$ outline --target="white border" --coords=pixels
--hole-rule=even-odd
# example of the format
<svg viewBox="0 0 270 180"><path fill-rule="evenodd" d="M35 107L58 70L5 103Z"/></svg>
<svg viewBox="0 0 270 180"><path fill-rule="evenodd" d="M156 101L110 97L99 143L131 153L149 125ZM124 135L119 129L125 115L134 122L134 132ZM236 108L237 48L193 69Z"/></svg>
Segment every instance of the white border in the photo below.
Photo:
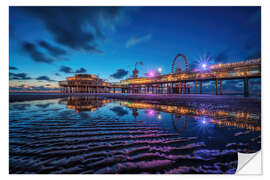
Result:
<svg viewBox="0 0 270 180"><path fill-rule="evenodd" d="M270 92L269 80L270 76L269 75L270 71L268 69L270 66L269 47L269 36L270 30L269 26L270 18L269 0L190 0L127 0L64 0L13 0L5 1L1 1L0 21L2 25L0 30L1 40L1 72L1 91L0 96L1 104L1 115L5 118L1 118L1 150L0 154L1 158L0 168L1 172L1 178L5 179L6 178L34 179L61 178L74 179L74 176L87 179L92 178L110 178L125 179L146 178L148 179L153 178L157 179L172 178L172 179L187 178L191 179L200 178L214 179L221 178L241 178L246 179L250 178L254 179L267 177L270 171L265 169L270 167L264 164L264 176L252 176L210 175L201 175L197 176L187 175L143 175L111 175L103 176L93 175L89 176L75 175L60 175L62 176L54 175L47 176L35 175L8 175L8 118L8 64L9 60L8 53L8 6L45 6L57 6L61 5L68 6L112 6L171 6L245 6L262 6L262 70L263 74L262 81L262 130L262 140L267 139L267 141L263 141L262 146L263 152L270 152L263 149L268 149L269 146L267 142L270 138L267 138L270 126L270 119L268 113L270 105L267 104L270 99L268 92ZM269 153L263 154L265 161L270 161Z"/></svg>

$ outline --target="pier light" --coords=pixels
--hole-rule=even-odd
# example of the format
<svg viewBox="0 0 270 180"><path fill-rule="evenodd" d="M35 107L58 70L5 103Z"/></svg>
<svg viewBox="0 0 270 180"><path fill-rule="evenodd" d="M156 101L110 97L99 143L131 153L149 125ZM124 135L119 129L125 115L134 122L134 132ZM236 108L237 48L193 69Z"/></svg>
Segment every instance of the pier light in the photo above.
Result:
<svg viewBox="0 0 270 180"><path fill-rule="evenodd" d="M151 117L155 115L155 111L153 109L149 109L147 112L147 114Z"/></svg>
<svg viewBox="0 0 270 180"><path fill-rule="evenodd" d="M199 66L200 71L204 71L208 70L209 66L208 68L208 63L206 62L201 62Z"/></svg>
<svg viewBox="0 0 270 180"><path fill-rule="evenodd" d="M204 69L205 70L207 66L204 62L202 65L203 70Z"/></svg>
<svg viewBox="0 0 270 180"><path fill-rule="evenodd" d="M152 70L148 72L147 75L149 77L155 77L156 74L154 70L153 72Z"/></svg>
<svg viewBox="0 0 270 180"><path fill-rule="evenodd" d="M208 120L204 117L203 117L200 122L202 126L207 126L208 124Z"/></svg>

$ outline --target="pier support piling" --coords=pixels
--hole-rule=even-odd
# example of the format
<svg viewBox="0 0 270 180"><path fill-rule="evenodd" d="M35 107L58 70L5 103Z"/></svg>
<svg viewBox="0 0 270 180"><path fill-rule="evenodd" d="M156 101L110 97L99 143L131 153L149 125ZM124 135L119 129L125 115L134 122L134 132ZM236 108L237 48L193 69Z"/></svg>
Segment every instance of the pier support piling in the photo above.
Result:
<svg viewBox="0 0 270 180"><path fill-rule="evenodd" d="M203 81L201 79L200 81L200 94L202 94L202 90L203 84L202 85Z"/></svg>
<svg viewBox="0 0 270 180"><path fill-rule="evenodd" d="M216 95L218 95L218 80L216 78Z"/></svg>
<svg viewBox="0 0 270 180"><path fill-rule="evenodd" d="M187 84L185 80L184 85L184 94L188 93L187 92Z"/></svg>
<svg viewBox="0 0 270 180"><path fill-rule="evenodd" d="M249 96L249 80L250 79L246 78L244 80L244 96L247 97Z"/></svg>
<svg viewBox="0 0 270 180"><path fill-rule="evenodd" d="M219 81L220 85L220 95L223 95L223 81L221 80Z"/></svg>
<svg viewBox="0 0 270 180"><path fill-rule="evenodd" d="M195 94L197 94L197 80L195 80L195 86L194 84L195 88Z"/></svg>
<svg viewBox="0 0 270 180"><path fill-rule="evenodd" d="M179 91L179 94L183 93L182 92L181 82L179 82L178 86L179 90L178 88Z"/></svg>

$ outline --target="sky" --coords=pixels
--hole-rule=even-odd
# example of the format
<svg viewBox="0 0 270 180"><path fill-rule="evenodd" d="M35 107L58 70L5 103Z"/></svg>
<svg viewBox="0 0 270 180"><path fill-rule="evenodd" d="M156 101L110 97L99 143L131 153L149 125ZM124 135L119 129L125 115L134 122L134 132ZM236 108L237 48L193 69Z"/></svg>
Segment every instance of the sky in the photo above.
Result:
<svg viewBox="0 0 270 180"><path fill-rule="evenodd" d="M135 64L141 61L143 65L138 65L139 76L144 76L147 71L162 68L162 73L170 73L173 59L179 52L187 57L190 69L195 68L202 57L209 57L212 64L240 61L260 57L261 53L261 7L130 7L19 7L9 7L9 85L11 90L50 90L58 88L58 81L62 80L77 73L95 74L109 82L118 82L122 79L130 77ZM228 82L236 88L242 88L241 82ZM183 62L179 61L177 65L183 69ZM255 86L260 88L260 81L255 81Z"/></svg>

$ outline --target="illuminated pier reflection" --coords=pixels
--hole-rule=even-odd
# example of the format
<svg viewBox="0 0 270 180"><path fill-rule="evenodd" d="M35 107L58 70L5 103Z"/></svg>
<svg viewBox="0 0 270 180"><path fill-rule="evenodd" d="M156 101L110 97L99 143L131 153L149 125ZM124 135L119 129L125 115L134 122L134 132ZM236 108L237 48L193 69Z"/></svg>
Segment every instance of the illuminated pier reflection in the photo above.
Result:
<svg viewBox="0 0 270 180"><path fill-rule="evenodd" d="M213 124L215 124L219 126L223 126L241 128L253 131L259 131L261 130L259 122L259 118L253 114L246 112L232 112L219 110L215 111L213 111L202 109L198 109L186 107L177 106L169 105L153 104L142 102L135 102L122 101L120 104L129 108L136 109L148 109L147 114L148 112L149 116L153 116L153 114L157 114L157 118L159 119L159 114L154 112L150 113L151 111L152 110L169 113L177 115L191 116L198 117L196 116L204 117L208 117L210 118L209 122Z"/></svg>
<svg viewBox="0 0 270 180"><path fill-rule="evenodd" d="M156 119L161 121L162 117L161 112L170 113L172 121L179 121L183 115L186 118L184 124L188 123L189 116L194 118L198 117L205 118L201 121L204 125L209 123L214 124L220 127L233 127L245 129L252 131L261 131L259 116L248 112L238 112L218 110L201 109L197 108L187 107L175 105L154 104L143 102L138 102L120 101L120 105L127 107L132 110L132 114L135 120L139 115L139 109L145 109L148 116ZM72 109L76 112L87 111L94 111L108 103L112 102L114 100L106 99L102 99L95 97L91 96L79 97L75 96L71 96L66 99L66 107Z"/></svg>
<svg viewBox="0 0 270 180"><path fill-rule="evenodd" d="M72 97L68 97L66 101L66 107L70 109L74 109L75 112L88 111L95 111L99 108L105 105L106 104L111 102L111 100L107 99L100 99L96 97L90 96L79 97L75 96L70 96Z"/></svg>

